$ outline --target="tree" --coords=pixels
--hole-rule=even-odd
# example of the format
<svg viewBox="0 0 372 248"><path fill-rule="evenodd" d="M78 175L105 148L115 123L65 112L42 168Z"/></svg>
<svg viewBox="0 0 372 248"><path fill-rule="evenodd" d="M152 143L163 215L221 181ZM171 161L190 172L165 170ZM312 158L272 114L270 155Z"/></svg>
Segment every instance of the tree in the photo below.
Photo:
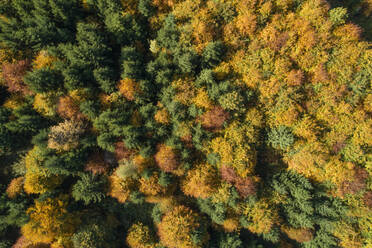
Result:
<svg viewBox="0 0 372 248"><path fill-rule="evenodd" d="M169 247L190 248L202 247L208 240L208 236L205 229L202 224L200 216L196 213L190 209L184 206L177 206L169 212L165 214L161 221L158 225L158 232L161 243Z"/></svg>
<svg viewBox="0 0 372 248"><path fill-rule="evenodd" d="M31 90L37 93L44 93L50 91L57 91L63 84L63 79L59 72L55 70L48 67L44 68L38 69L35 69L31 72L27 73L24 78L24 82L28 85Z"/></svg>
<svg viewBox="0 0 372 248"><path fill-rule="evenodd" d="M109 189L108 193L111 197L115 198L121 203L123 203L127 201L129 197L131 192L134 190L136 182L132 179L128 178L124 180L119 177L114 172L109 178Z"/></svg>
<svg viewBox="0 0 372 248"><path fill-rule="evenodd" d="M83 133L84 131L83 124L80 122L73 120L65 120L65 121L56 126L52 127L48 136L48 147L54 149L62 151L67 151L73 148L76 148L79 144L79 139Z"/></svg>
<svg viewBox="0 0 372 248"><path fill-rule="evenodd" d="M40 129L44 128L48 125L48 121L43 118L34 110L28 101L19 107L13 110L13 114L14 118L4 125L6 128L13 133L18 134L22 134L23 138L28 138L29 136L37 133Z"/></svg>
<svg viewBox="0 0 372 248"><path fill-rule="evenodd" d="M179 164L176 152L170 147L163 144L162 144L158 146L158 150L156 154L155 155L155 160L158 166L165 172L172 172L176 170Z"/></svg>
<svg viewBox="0 0 372 248"><path fill-rule="evenodd" d="M72 243L74 248L80 247L83 248L103 248L108 246L113 247L118 247L119 243L115 238L115 233L114 229L117 225L110 226L109 220L102 219L102 216L97 216L91 215L93 216L87 215L89 216L85 216L85 220L82 225L80 225L76 232L75 232L71 238Z"/></svg>
<svg viewBox="0 0 372 248"><path fill-rule="evenodd" d="M104 226L96 224L91 224L93 225L84 225L84 227L80 227L78 231L73 234L72 239L71 237L74 247L91 248L97 248L101 247L103 248L105 244L102 239L103 233L105 233L105 231Z"/></svg>
<svg viewBox="0 0 372 248"><path fill-rule="evenodd" d="M108 172L109 166L106 162L105 162L103 153L99 152L100 151L95 151L88 159L88 160L84 168L85 171L92 172L93 175L101 174L105 174Z"/></svg>
<svg viewBox="0 0 372 248"><path fill-rule="evenodd" d="M202 126L209 129L217 129L221 128L225 121L229 118L229 114L223 110L220 106L215 106L217 107L214 107L210 110L206 111L201 117Z"/></svg>
<svg viewBox="0 0 372 248"><path fill-rule="evenodd" d="M50 243L58 238L67 237L71 236L74 233L76 225L79 224L79 220L74 213L68 212L66 209L68 205L68 198L66 195L62 195L56 198L48 198L42 201L38 200L35 201L34 205L27 209L27 214L31 217L27 224L22 227L22 234L33 243L37 243L41 242L46 243Z"/></svg>
<svg viewBox="0 0 372 248"><path fill-rule="evenodd" d="M24 180L24 177L13 178L12 180L8 186L6 190L6 192L9 198L14 198L21 193L22 193Z"/></svg>
<svg viewBox="0 0 372 248"><path fill-rule="evenodd" d="M172 15L168 15L164 21L163 27L158 31L156 40L158 45L163 48L169 49L171 50L176 48L179 38L179 32L176 25L174 16Z"/></svg>
<svg viewBox="0 0 372 248"><path fill-rule="evenodd" d="M140 92L140 88L138 83L133 80L129 79L130 78L126 78L122 80L121 80L118 86L120 93L126 98L130 101L131 101L135 100L136 94L137 96Z"/></svg>
<svg viewBox="0 0 372 248"><path fill-rule="evenodd" d="M154 5L153 7L150 0L140 0L138 4L138 9L141 14L146 17L150 17L154 12Z"/></svg>
<svg viewBox="0 0 372 248"><path fill-rule="evenodd" d="M57 112L62 118L69 119L81 119L82 117L81 112L80 114L79 109L80 111L78 103L71 97L69 96L63 96L59 98L57 106Z"/></svg>
<svg viewBox="0 0 372 248"><path fill-rule="evenodd" d="M285 150L289 148L294 142L294 137L292 133L291 129L285 126L279 126L279 127L271 129L269 133L268 134L268 143L272 145L274 148L279 149Z"/></svg>
<svg viewBox="0 0 372 248"><path fill-rule="evenodd" d="M293 227L296 228L312 228L314 224L313 219L314 210L312 202L312 193L313 187L307 179L296 173L291 171L287 172L283 172L275 175L272 182L273 187L278 193L290 198L282 205L287 222Z"/></svg>
<svg viewBox="0 0 372 248"><path fill-rule="evenodd" d="M122 69L121 78L124 79L128 78L133 79L137 79L141 78L142 72L142 66L143 66L141 58L142 57L140 53L136 50L136 48L128 46L129 47L123 47L121 51L121 58L120 58Z"/></svg>
<svg viewBox="0 0 372 248"><path fill-rule="evenodd" d="M43 153L42 148L36 146L28 152L25 158L26 173L24 177L25 178L24 183L24 189L26 193L31 194L42 194L54 189L62 183L62 177L51 174L47 169L42 166L42 164L45 160Z"/></svg>
<svg viewBox="0 0 372 248"><path fill-rule="evenodd" d="M128 231L126 241L130 248L150 248L155 247L155 240L148 226L146 226L141 223L137 223L132 225Z"/></svg>
<svg viewBox="0 0 372 248"><path fill-rule="evenodd" d="M69 29L81 16L77 2L74 1L62 2L54 0L48 3L38 0L34 0L27 3L20 1L15 2L7 6L5 14L7 18L2 20L0 25L1 31L0 39L10 48L14 51L22 50L26 47L30 49L39 50L60 42L67 42L73 38L73 32Z"/></svg>
<svg viewBox="0 0 372 248"><path fill-rule="evenodd" d="M86 116L90 119L92 120L99 116L100 104L96 101L91 100L87 100L82 102L81 103L79 107L80 107L80 111Z"/></svg>
<svg viewBox="0 0 372 248"><path fill-rule="evenodd" d="M86 206L87 205L93 203L98 203L102 201L102 200L105 196L104 192L105 190L105 185L106 183L104 179L99 177L92 174L88 174L84 173L86 174L82 174L80 179L75 183L72 189L72 194L73 198L77 201L82 200Z"/></svg>
<svg viewBox="0 0 372 248"><path fill-rule="evenodd" d="M331 9L329 13L330 19L335 25L341 25L345 23L345 18L346 20L348 16L347 11L347 9L346 8L338 7L339 8L335 8Z"/></svg>
<svg viewBox="0 0 372 248"><path fill-rule="evenodd" d="M31 92L27 85L23 82L23 77L26 73L30 67L30 61L28 60L21 60L14 63L4 63L2 67L2 76L8 88L9 93L10 92L20 92L27 95L32 93Z"/></svg>
<svg viewBox="0 0 372 248"><path fill-rule="evenodd" d="M225 48L222 42L221 41L217 41L215 42L210 42L205 48L203 52L203 63L204 67L209 68L211 68L217 65L222 61Z"/></svg>
<svg viewBox="0 0 372 248"><path fill-rule="evenodd" d="M216 189L216 186L218 182L216 176L217 172L216 168L209 164L201 164L188 172L188 173L182 184L182 189L185 195L189 195L198 198L207 198L211 196Z"/></svg>
<svg viewBox="0 0 372 248"><path fill-rule="evenodd" d="M108 75L108 72L105 66L108 66L113 64L111 57L112 49L108 46L106 37L95 24L78 23L76 36L77 44L75 45L67 45L60 47L67 60L63 67L62 73L65 79L65 87L69 90L74 90L83 87L93 87L92 82L100 84L103 89L111 91L113 89L111 83L114 75Z"/></svg>

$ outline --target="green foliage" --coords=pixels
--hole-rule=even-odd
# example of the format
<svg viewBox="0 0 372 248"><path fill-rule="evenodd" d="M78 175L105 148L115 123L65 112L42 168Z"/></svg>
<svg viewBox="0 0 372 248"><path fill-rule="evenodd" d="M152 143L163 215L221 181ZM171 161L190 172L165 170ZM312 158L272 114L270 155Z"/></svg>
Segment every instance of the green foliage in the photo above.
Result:
<svg viewBox="0 0 372 248"><path fill-rule="evenodd" d="M332 0L218 1L168 0L2 0L0 4L0 61L2 65L0 83L0 173L1 189L0 216L0 246L10 246L6 240L16 240L17 230L33 243L44 242L51 247L146 247L208 248L289 247L318 248L329 247L360 248L371 243L369 232L371 131L371 46L362 39L370 36L372 7L371 0ZM355 23L364 25L362 30Z"/></svg>
<svg viewBox="0 0 372 248"><path fill-rule="evenodd" d="M116 141L115 136L109 133L101 133L97 138L97 142L98 146L105 150L112 152L116 151L115 150L114 142Z"/></svg>
<svg viewBox="0 0 372 248"><path fill-rule="evenodd" d="M312 202L312 193L313 187L307 179L300 175L293 172L281 172L283 173L276 174L273 178L272 185L275 191L279 192L278 193L287 197L287 199L283 205L283 211L289 224L296 228L304 227L305 228L312 228L314 223L313 222L314 208Z"/></svg>
<svg viewBox="0 0 372 248"><path fill-rule="evenodd" d="M155 204L157 205L154 205L151 216L154 222L154 223L158 223L160 222L163 215L163 212L161 210L161 206L159 204Z"/></svg>
<svg viewBox="0 0 372 248"><path fill-rule="evenodd" d="M154 7L152 5L150 0L140 0L138 4L138 9L141 14L146 17L150 17L153 13L154 15Z"/></svg>
<svg viewBox="0 0 372 248"><path fill-rule="evenodd" d="M183 74L184 73L190 73L190 74L195 72L197 67L200 62L199 61L199 57L195 51L193 49L189 48L178 48L175 53L175 54L174 58L175 62Z"/></svg>
<svg viewBox="0 0 372 248"><path fill-rule="evenodd" d="M98 177L91 174L83 174L79 180L75 183L72 189L72 195L76 201L82 200L86 205L92 203L99 203L105 196L105 187L106 183L104 179Z"/></svg>
<svg viewBox="0 0 372 248"><path fill-rule="evenodd" d="M214 203L209 199L204 199L198 198L197 201L199 207L201 211L209 215L213 222L217 223L218 224L222 224L226 217L226 212L227 210L223 203Z"/></svg>
<svg viewBox="0 0 372 248"><path fill-rule="evenodd" d="M225 48L222 42L221 41L218 41L214 42L210 42L206 47L203 52L203 56L202 54L203 59L203 63L204 67L210 68L215 66L219 64L223 59Z"/></svg>
<svg viewBox="0 0 372 248"><path fill-rule="evenodd" d="M331 9L329 13L330 19L335 25L340 25L344 24L348 16L347 9L345 8L340 7L332 9Z"/></svg>
<svg viewBox="0 0 372 248"><path fill-rule="evenodd" d="M117 247L120 245L116 241L115 232L114 227L109 225L102 215L97 216L93 215L93 216L87 215L89 216L85 216L83 223L79 228L73 235L71 239L74 248L80 247L83 248L103 248L108 246L113 247Z"/></svg>
<svg viewBox="0 0 372 248"><path fill-rule="evenodd" d="M138 173L136 167L136 165L132 162L134 161L127 160L126 161L122 161L119 166L116 170L115 172L118 177L124 180L127 178L136 178L138 177Z"/></svg>
<svg viewBox="0 0 372 248"><path fill-rule="evenodd" d="M216 237L212 237L210 244L210 247L223 248L241 248L245 247L242 241L237 233L230 233L218 232L217 234L216 232Z"/></svg>
<svg viewBox="0 0 372 248"><path fill-rule="evenodd" d="M34 110L33 110L29 104L25 104L13 110L13 114L14 118L12 118L12 120L5 124L5 127L10 131L14 133L21 134L27 136L23 138L27 138L30 135L34 134L38 132L38 130L45 128L48 124L48 122L44 119Z"/></svg>
<svg viewBox="0 0 372 248"><path fill-rule="evenodd" d="M135 78L140 78L143 70L142 65L141 57L142 57L140 53L136 51L137 50L133 47L127 46L129 47L123 47L121 51L121 63L122 69L121 78L123 79L128 78L132 78L137 79Z"/></svg>
<svg viewBox="0 0 372 248"><path fill-rule="evenodd" d="M133 191L135 192L131 192L130 196L130 200L134 203L137 204L143 204L145 199L144 195L141 192L137 191Z"/></svg>
<svg viewBox="0 0 372 248"><path fill-rule="evenodd" d="M25 212L27 207L29 203L27 199L23 199L19 197L15 199L9 199L6 195L5 193L2 193L0 197L1 201L0 210L0 233L5 231L9 228L13 226L17 226L20 227L25 224L28 220L28 217Z"/></svg>
<svg viewBox="0 0 372 248"><path fill-rule="evenodd" d="M71 41L74 37L71 28L82 15L78 6L78 1L71 0L67 1L62 1L54 0L46 2L41 0L34 0L30 1L14 1L10 4L7 4L5 0L2 4L7 11L3 13L8 17L8 20L1 19L0 28L1 32L0 36L0 40L8 47L15 51L20 50L24 50L25 48L38 49L52 45Z"/></svg>
<svg viewBox="0 0 372 248"><path fill-rule="evenodd" d="M294 136L290 128L289 128L285 126L279 126L279 127L271 129L269 133L268 134L268 143L273 147L277 149L287 150L294 142L295 141Z"/></svg>
<svg viewBox="0 0 372 248"><path fill-rule="evenodd" d="M167 173L162 171L160 174L158 181L158 183L162 186L166 187L170 185L173 181L173 178L171 174Z"/></svg>
<svg viewBox="0 0 372 248"><path fill-rule="evenodd" d="M175 19L173 15L168 15L164 21L163 27L158 31L156 40L158 45L163 48L170 49L176 49L180 34L175 22Z"/></svg>
<svg viewBox="0 0 372 248"><path fill-rule="evenodd" d="M94 119L99 116L100 105L99 104L97 101L90 100L86 100L88 101L85 101L80 104L80 108L81 112L89 118L93 120Z"/></svg>
<svg viewBox="0 0 372 248"><path fill-rule="evenodd" d="M47 67L48 68L43 68L36 70L34 70L26 75L24 79L25 82L34 92L39 93L44 93L50 91L57 90L61 87L63 83L63 79L60 74L60 73L54 70Z"/></svg>
<svg viewBox="0 0 372 248"><path fill-rule="evenodd" d="M111 91L113 87L110 82L114 76L110 74L108 66L112 65L112 49L107 45L107 39L103 32L99 29L98 25L82 23L78 23L76 36L77 44L75 45L69 45L61 46L62 51L67 60L65 64L62 72L65 79L64 85L69 91L83 87L93 87L92 82L97 82L105 90Z"/></svg>

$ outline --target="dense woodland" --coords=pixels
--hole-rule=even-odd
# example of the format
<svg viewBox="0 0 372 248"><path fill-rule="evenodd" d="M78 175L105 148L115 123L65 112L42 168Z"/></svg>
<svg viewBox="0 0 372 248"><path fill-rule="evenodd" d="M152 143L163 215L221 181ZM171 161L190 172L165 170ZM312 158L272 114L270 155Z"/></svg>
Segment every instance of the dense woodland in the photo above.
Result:
<svg viewBox="0 0 372 248"><path fill-rule="evenodd" d="M372 0L366 0L122 0L0 0L0 248L303 248L372 248L372 106L371 82L372 76Z"/></svg>

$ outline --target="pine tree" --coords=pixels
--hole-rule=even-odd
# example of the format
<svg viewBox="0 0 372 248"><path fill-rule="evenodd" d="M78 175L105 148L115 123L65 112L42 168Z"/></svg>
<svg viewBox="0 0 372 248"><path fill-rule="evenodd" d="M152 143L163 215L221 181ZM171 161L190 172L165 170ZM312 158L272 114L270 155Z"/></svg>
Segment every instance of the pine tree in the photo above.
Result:
<svg viewBox="0 0 372 248"><path fill-rule="evenodd" d="M86 174L81 175L81 177L74 185L72 189L72 194L73 198L77 201L81 200L87 205L93 203L98 203L102 201L102 200L105 196L104 192L105 190L105 185L106 183L104 179L99 177L92 174L88 174L84 173Z"/></svg>

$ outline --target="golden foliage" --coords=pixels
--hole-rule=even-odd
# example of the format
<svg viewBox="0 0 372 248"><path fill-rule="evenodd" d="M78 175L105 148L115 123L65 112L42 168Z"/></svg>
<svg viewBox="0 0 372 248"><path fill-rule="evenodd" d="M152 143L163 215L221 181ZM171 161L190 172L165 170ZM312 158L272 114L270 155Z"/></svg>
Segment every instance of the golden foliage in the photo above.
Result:
<svg viewBox="0 0 372 248"><path fill-rule="evenodd" d="M122 6L125 11L125 13L128 13L133 15L137 13L138 0L122 0L120 1Z"/></svg>
<svg viewBox="0 0 372 248"><path fill-rule="evenodd" d="M37 93L34 98L33 108L38 112L43 115L49 117L51 117L55 115L56 113L55 105L57 100L57 96L53 93Z"/></svg>
<svg viewBox="0 0 372 248"><path fill-rule="evenodd" d="M293 150L298 151L295 153L290 155L288 154L284 157L284 161L288 163L288 169L292 169L305 176L305 177L312 178L318 181L322 181L322 176L323 174L321 168L326 162L328 154L327 149L320 143L316 141L311 143L307 143L299 142L295 143Z"/></svg>
<svg viewBox="0 0 372 248"><path fill-rule="evenodd" d="M24 181L24 177L19 177L12 179L12 180L9 184L6 190L6 192L9 198L14 198L22 192L23 188Z"/></svg>
<svg viewBox="0 0 372 248"><path fill-rule="evenodd" d="M134 224L129 228L126 240L127 244L132 248L155 248L156 246L154 239L151 234L150 231L149 227L144 225L141 223L138 223Z"/></svg>
<svg viewBox="0 0 372 248"><path fill-rule="evenodd" d="M167 189L167 188L162 186L158 183L158 179L159 179L158 173L154 172L151 176L151 177L147 179L143 177L140 178L139 183L140 185L138 190L146 195L155 196L161 194L165 194Z"/></svg>
<svg viewBox="0 0 372 248"><path fill-rule="evenodd" d="M234 232L238 230L239 228L239 221L237 219L233 218L227 218L229 219L225 219L223 223L223 227L226 232Z"/></svg>
<svg viewBox="0 0 372 248"><path fill-rule="evenodd" d="M126 78L119 82L118 88L120 92L124 97L130 101L132 101L134 100L136 95L140 93L140 88L138 83L132 79Z"/></svg>
<svg viewBox="0 0 372 248"><path fill-rule="evenodd" d="M161 243L168 247L187 248L199 248L203 247L203 243L199 244L194 243L191 236L192 232L198 229L200 225L200 218L195 212L188 208L184 206L176 206L174 209L166 213L158 225L158 232L160 239ZM204 237L204 242L207 241L208 237Z"/></svg>
<svg viewBox="0 0 372 248"><path fill-rule="evenodd" d="M353 164L349 162L342 162L339 156L331 156L328 162L324 164L324 174L323 178L319 179L322 181L329 181L333 183L337 186L339 186L345 181L348 179L352 178L354 175L354 166ZM319 178L321 177L319 174Z"/></svg>
<svg viewBox="0 0 372 248"><path fill-rule="evenodd" d="M57 59L49 55L47 51L43 50L41 50L36 57L33 62L33 68L36 69L40 69L46 67L52 67L53 64L56 60Z"/></svg>
<svg viewBox="0 0 372 248"><path fill-rule="evenodd" d="M304 77L304 75L302 71L300 70L292 70L287 74L287 78L286 79L289 86L299 86L303 83Z"/></svg>
<svg viewBox="0 0 372 248"><path fill-rule="evenodd" d="M360 235L351 225L344 222L339 222L335 227L334 234L339 240L340 238L340 246L344 248L352 247L359 248L364 247Z"/></svg>
<svg viewBox="0 0 372 248"><path fill-rule="evenodd" d="M246 205L243 209L243 213L248 219L250 223L247 227L251 232L259 234L268 233L271 229L272 227L278 220L277 212L270 208L268 201L264 199L262 199L256 203L252 206Z"/></svg>
<svg viewBox="0 0 372 248"><path fill-rule="evenodd" d="M294 127L293 132L293 133L299 137L301 137L310 141L316 140L318 134L320 130L313 118L307 115L304 116L304 117L299 120L298 121Z"/></svg>
<svg viewBox="0 0 372 248"><path fill-rule="evenodd" d="M198 198L207 198L211 196L212 193L216 191L216 187L218 183L217 171L215 167L209 164L202 164L189 171L187 177L183 180L182 187L182 191L187 195L192 196Z"/></svg>
<svg viewBox="0 0 372 248"><path fill-rule="evenodd" d="M22 237L19 237L15 244L11 247L14 248L49 248L49 244L43 243L38 243L34 244L24 236L20 236Z"/></svg>
<svg viewBox="0 0 372 248"><path fill-rule="evenodd" d="M226 78L226 77L232 73L232 69L230 64L226 62L221 62L218 66L214 68L214 74L218 80L222 80Z"/></svg>
<svg viewBox="0 0 372 248"><path fill-rule="evenodd" d="M135 181L131 178L127 178L124 180L120 178L115 174L117 173L113 173L109 178L109 190L108 195L118 200L118 202L123 203L129 198L129 196L135 185Z"/></svg>
<svg viewBox="0 0 372 248"><path fill-rule="evenodd" d="M199 88L196 95L192 100L195 105L202 108L209 109L212 107L212 103L210 99L206 90L202 88Z"/></svg>
<svg viewBox="0 0 372 248"><path fill-rule="evenodd" d="M160 169L166 172L172 172L176 170L179 164L178 160L177 155L173 148L170 147L163 144L162 144L158 146L158 150L156 154L155 155L155 160Z"/></svg>
<svg viewBox="0 0 372 248"><path fill-rule="evenodd" d="M249 175L253 173L253 170L256 163L256 151L246 142L256 140L257 135L255 130L250 128L251 126L244 125L237 122L233 122L226 128L224 137L218 137L214 139L210 142L210 148L212 152L219 154L221 160L221 164L229 165L233 167L238 175L243 178L245 178Z"/></svg>
<svg viewBox="0 0 372 248"><path fill-rule="evenodd" d="M240 33L245 36L251 35L255 32L257 25L257 18L255 14L251 12L247 12L247 13L240 15L237 16L236 21L236 25Z"/></svg>
<svg viewBox="0 0 372 248"><path fill-rule="evenodd" d="M161 108L163 109L158 110L155 115L154 117L155 121L157 121L159 123L164 124L168 124L170 120L170 117L168 112L166 108Z"/></svg>
<svg viewBox="0 0 372 248"><path fill-rule="evenodd" d="M196 49L198 51L202 51L202 50L208 43L209 42L213 41L213 39L216 35L217 29L217 24L215 20L211 18L209 14L208 13L208 9L205 8L200 10L197 14L197 16L192 19L191 24L193 32L192 34L195 41Z"/></svg>
<svg viewBox="0 0 372 248"><path fill-rule="evenodd" d="M28 223L22 227L22 234L29 240L33 243L50 243L60 237L70 237L74 232L76 225L79 224L80 220L75 214L69 213L66 209L68 205L68 198L65 194L56 198L48 198L42 201L36 200L33 207L32 205L27 211L27 214L31 217Z"/></svg>
<svg viewBox="0 0 372 248"><path fill-rule="evenodd" d="M47 170L41 166L43 159L40 155L41 151L39 147L35 146L33 149L28 152L25 158L26 171L24 183L24 189L26 193L31 194L41 194L46 192L52 190L62 183L62 177L55 175L50 175Z"/></svg>
<svg viewBox="0 0 372 248"><path fill-rule="evenodd" d="M22 96L18 94L12 94L12 95L8 97L5 101L3 105L3 107L10 109L15 109L19 107L23 104L24 100Z"/></svg>
<svg viewBox="0 0 372 248"><path fill-rule="evenodd" d="M173 81L172 83L172 87L176 89L177 92L174 98L176 100L180 102L185 105L189 105L192 103L192 99L195 97L196 93L196 91L192 81L188 78L184 78L186 79L181 79Z"/></svg>
<svg viewBox="0 0 372 248"><path fill-rule="evenodd" d="M84 101L89 98L90 94L88 89L83 88L77 89L68 92L69 95L73 100L78 105Z"/></svg>
<svg viewBox="0 0 372 248"><path fill-rule="evenodd" d="M153 158L151 157L146 158L142 156L139 154L137 154L137 155L133 157L133 161L137 168L140 173L146 168L153 166L154 166L155 163Z"/></svg>
<svg viewBox="0 0 372 248"><path fill-rule="evenodd" d="M307 242L313 239L313 231L310 229L296 229L288 227L284 227L282 228L281 228L284 233L286 233L289 238L295 240L300 243Z"/></svg>
<svg viewBox="0 0 372 248"><path fill-rule="evenodd" d="M341 39L341 40L348 41L358 41L360 38L362 31L360 27L354 24L350 23L351 24L346 24L337 28L334 32L334 35Z"/></svg>
<svg viewBox="0 0 372 248"><path fill-rule="evenodd" d="M217 203L225 203L227 204L231 195L231 189L232 185L231 184L226 182L222 182L216 190L216 191L212 196L212 202Z"/></svg>

